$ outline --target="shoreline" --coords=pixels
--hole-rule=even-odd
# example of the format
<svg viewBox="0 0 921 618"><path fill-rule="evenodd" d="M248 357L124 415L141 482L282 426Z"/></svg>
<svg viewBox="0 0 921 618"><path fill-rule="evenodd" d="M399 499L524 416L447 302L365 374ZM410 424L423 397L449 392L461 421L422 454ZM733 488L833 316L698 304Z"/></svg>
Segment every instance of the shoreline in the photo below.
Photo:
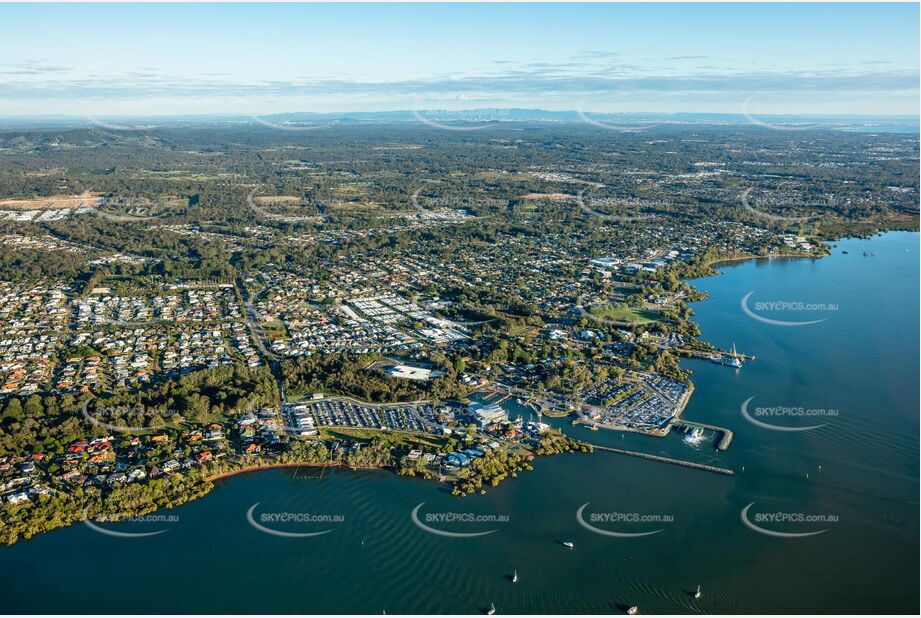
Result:
<svg viewBox="0 0 921 618"><path fill-rule="evenodd" d="M309 467L338 468L346 468L350 470L386 470L390 469L389 467L373 466L362 466L360 467L350 466L340 463L311 463L303 462L301 463L271 463L254 465L235 470L224 472L206 478L203 480L213 483L216 481L244 474L265 470L289 468Z"/></svg>
<svg viewBox="0 0 921 618"><path fill-rule="evenodd" d="M789 253L782 253L762 256L758 255L719 258L707 263L708 267L716 268L718 265L739 262L750 260L770 260L778 258L785 259L807 259L818 260L827 257L830 253L822 255L816 255ZM701 275L689 280L704 278L711 275Z"/></svg>

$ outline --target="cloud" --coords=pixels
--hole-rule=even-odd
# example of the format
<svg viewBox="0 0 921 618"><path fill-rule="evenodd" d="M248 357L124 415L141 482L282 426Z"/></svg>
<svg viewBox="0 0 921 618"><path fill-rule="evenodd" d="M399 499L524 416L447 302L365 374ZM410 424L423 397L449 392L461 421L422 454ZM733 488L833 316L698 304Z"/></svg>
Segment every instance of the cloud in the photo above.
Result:
<svg viewBox="0 0 921 618"><path fill-rule="evenodd" d="M49 64L39 60L28 60L23 62L13 64L7 67L0 67L0 75L41 75L67 72L71 71L71 67Z"/></svg>
<svg viewBox="0 0 921 618"><path fill-rule="evenodd" d="M567 72L555 65L538 63L529 68L509 70L487 75L450 75L431 78L374 82L331 78L292 80L236 81L216 78L182 79L145 71L138 71L113 77L95 76L79 79L59 79L38 82L34 81L0 80L0 98L49 97L126 97L165 96L190 97L206 95L250 96L254 95L275 96L338 94L392 94L533 93L568 91L574 93L613 92L617 93L724 92L827 92L840 93L863 92L904 92L917 90L919 85L918 73L911 71L869 71L857 72L838 69L805 72L797 71L710 73L679 75L629 75L629 67L611 67L584 73ZM611 75L619 70L628 74Z"/></svg>
<svg viewBox="0 0 921 618"><path fill-rule="evenodd" d="M621 55L619 52L607 51L589 50L576 55L581 58L606 59L610 59L618 57Z"/></svg>
<svg viewBox="0 0 921 618"><path fill-rule="evenodd" d="M122 74L77 76L50 68L42 76L0 73L0 115L65 109L123 110L194 109L202 113L258 108L285 111L305 109L336 111L456 107L482 102L487 106L555 108L618 111L673 111L735 109L744 100L753 100L762 107L770 103L792 114L797 108L835 114L839 109L862 110L866 113L916 113L904 107L918 96L919 78L917 71L868 66L846 69L834 67L810 71L732 70L696 66L693 71L605 62L597 63L562 62L535 62L497 67L491 72L476 74L447 73L430 77L384 81L358 80L340 76L287 79L241 80L214 73L192 79L168 75L146 67Z"/></svg>

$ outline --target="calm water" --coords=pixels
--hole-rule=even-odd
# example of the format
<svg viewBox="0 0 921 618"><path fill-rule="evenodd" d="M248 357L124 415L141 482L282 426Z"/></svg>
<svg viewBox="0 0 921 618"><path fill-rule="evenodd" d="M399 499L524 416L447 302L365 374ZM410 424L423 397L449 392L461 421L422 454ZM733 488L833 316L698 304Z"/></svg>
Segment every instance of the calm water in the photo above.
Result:
<svg viewBox="0 0 921 618"><path fill-rule="evenodd" d="M643 613L814 612L918 612L919 492L918 235L898 233L867 241L847 240L827 259L747 262L724 266L721 275L696 282L711 298L694 306L705 339L758 356L740 370L689 360L697 390L684 416L733 428L737 434L729 452L717 454L710 442L694 448L675 435L663 440L563 426L569 433L594 441L733 467L739 474L728 477L604 453L538 459L535 470L484 495L458 500L437 485L380 472L273 470L227 480L209 496L169 512L178 522L111 525L117 531L168 530L147 538L114 538L78 525L0 550L0 594L5 612L480 613L494 601L499 613L617 613L636 603ZM751 396L751 406L780 406L838 410L837 417L763 419L784 426L825 425L805 432L772 431L744 420L739 406ZM475 538L444 538L419 529L409 515L422 501L421 513L467 512L508 516L508 523L427 523L447 531L498 531ZM258 502L255 514L284 512L340 515L340 523L264 523L278 531L333 531L311 538L286 538L260 533L247 523L246 511ZM752 309L759 300L836 304L837 311L763 312L773 320L827 320L803 327L779 327L758 322L741 311L740 300L750 291ZM594 523L608 531L663 531L636 539L598 535L580 526L574 514L587 501L590 513L618 512L670 516L665 523ZM785 532L827 531L804 539L761 535L741 524L740 512L753 501L752 513L827 514L838 518L833 523L759 523L762 527ZM704 588L699 601L690 594L698 583ZM519 583L508 581L517 568Z"/></svg>

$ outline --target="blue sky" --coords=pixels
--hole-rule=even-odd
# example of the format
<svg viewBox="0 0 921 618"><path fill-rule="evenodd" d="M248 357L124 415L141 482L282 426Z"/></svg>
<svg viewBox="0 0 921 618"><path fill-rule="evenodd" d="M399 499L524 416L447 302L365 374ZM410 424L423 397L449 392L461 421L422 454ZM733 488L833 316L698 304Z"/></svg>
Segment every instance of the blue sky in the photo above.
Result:
<svg viewBox="0 0 921 618"><path fill-rule="evenodd" d="M607 112L738 112L790 114L918 114L919 78L919 5L915 4L406 4L254 5L250 4L122 5L0 5L0 116L49 114L114 115L368 111L406 109L534 108Z"/></svg>

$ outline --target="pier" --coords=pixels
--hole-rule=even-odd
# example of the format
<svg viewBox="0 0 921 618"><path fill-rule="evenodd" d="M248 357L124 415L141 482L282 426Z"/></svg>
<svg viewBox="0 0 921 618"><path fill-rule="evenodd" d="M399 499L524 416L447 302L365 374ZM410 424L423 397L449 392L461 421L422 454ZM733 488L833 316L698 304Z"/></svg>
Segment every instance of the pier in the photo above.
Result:
<svg viewBox="0 0 921 618"><path fill-rule="evenodd" d="M716 448L721 451L727 451L732 442L734 434L730 429L708 424L695 422L684 420L674 420L671 425L677 429L684 429L689 431L695 428L699 428L711 431L721 435Z"/></svg>
<svg viewBox="0 0 921 618"><path fill-rule="evenodd" d="M735 475L734 470L694 462L640 452L621 449L591 444L592 448L598 450L655 461L705 471L725 475Z"/></svg>
<svg viewBox="0 0 921 618"><path fill-rule="evenodd" d="M676 348L677 352L686 356L705 360L712 360L712 355L718 355L722 357L726 357L731 355L732 353L717 349L707 350L702 350L687 348ZM734 355L743 361L752 361L756 360L756 356L738 352Z"/></svg>

